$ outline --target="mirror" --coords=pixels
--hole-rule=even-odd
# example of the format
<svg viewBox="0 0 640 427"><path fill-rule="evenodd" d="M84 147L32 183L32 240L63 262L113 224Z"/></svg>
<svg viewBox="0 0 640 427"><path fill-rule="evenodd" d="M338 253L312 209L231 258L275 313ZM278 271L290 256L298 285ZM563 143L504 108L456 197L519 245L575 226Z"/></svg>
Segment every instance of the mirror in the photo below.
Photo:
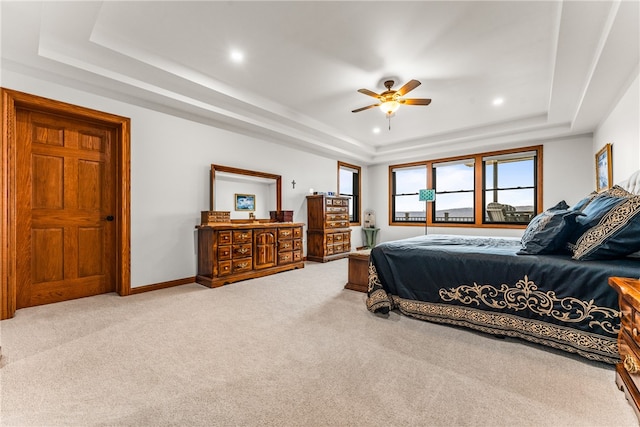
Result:
<svg viewBox="0 0 640 427"><path fill-rule="evenodd" d="M218 165L211 164L211 183L210 210L231 211L231 219L246 219L250 212L257 218L270 218L269 212L273 210L281 210L281 176L273 174ZM255 204L254 209L245 209L237 204L240 199L244 200L248 198L252 199Z"/></svg>

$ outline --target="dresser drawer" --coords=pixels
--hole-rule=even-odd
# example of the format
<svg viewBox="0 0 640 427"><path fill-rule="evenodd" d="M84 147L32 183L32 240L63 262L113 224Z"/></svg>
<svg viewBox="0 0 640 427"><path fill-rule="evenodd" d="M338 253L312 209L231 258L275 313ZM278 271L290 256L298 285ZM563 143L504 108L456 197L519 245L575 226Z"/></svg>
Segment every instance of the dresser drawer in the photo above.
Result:
<svg viewBox="0 0 640 427"><path fill-rule="evenodd" d="M234 260L232 262L232 269L234 273L235 273L252 270L252 258L246 258L242 259Z"/></svg>
<svg viewBox="0 0 640 427"><path fill-rule="evenodd" d="M347 221L327 221L325 225L326 228L331 229L344 228L348 228L349 226L349 222Z"/></svg>
<svg viewBox="0 0 640 427"><path fill-rule="evenodd" d="M302 250L302 240L300 239L296 239L294 240L293 241L293 249L296 250Z"/></svg>
<svg viewBox="0 0 640 427"><path fill-rule="evenodd" d="M293 229L289 228L279 228L278 231L278 239L292 239L293 237Z"/></svg>
<svg viewBox="0 0 640 427"><path fill-rule="evenodd" d="M346 232L342 233L342 238L343 244L350 244L350 232Z"/></svg>
<svg viewBox="0 0 640 427"><path fill-rule="evenodd" d="M329 206L348 206L349 201L348 199L332 198L327 198L326 201L326 205Z"/></svg>
<svg viewBox="0 0 640 427"><path fill-rule="evenodd" d="M333 238L333 242L336 243L342 242L343 238L343 233L334 233L332 234Z"/></svg>
<svg viewBox="0 0 640 427"><path fill-rule="evenodd" d="M218 260L230 260L232 256L232 249L230 245L221 245L223 246L218 246L218 254L217 256Z"/></svg>
<svg viewBox="0 0 640 427"><path fill-rule="evenodd" d="M292 251L289 251L285 252L280 252L278 255L278 264L285 264L293 262L293 255Z"/></svg>
<svg viewBox="0 0 640 427"><path fill-rule="evenodd" d="M250 257L252 254L252 245L250 244L235 244L237 245L233 245L233 258L236 259Z"/></svg>
<svg viewBox="0 0 640 427"><path fill-rule="evenodd" d="M293 237L294 239L298 239L302 238L302 227L296 227L292 229L293 233Z"/></svg>
<svg viewBox="0 0 640 427"><path fill-rule="evenodd" d="M281 252L286 251L290 251L293 249L294 243L293 245L293 240L280 240L278 243L278 251Z"/></svg>
<svg viewBox="0 0 640 427"><path fill-rule="evenodd" d="M250 230L234 230L233 233L233 242L234 244L245 243L251 243L252 241L252 231Z"/></svg>
<svg viewBox="0 0 640 427"><path fill-rule="evenodd" d="M219 276L223 276L228 275L232 273L232 264L230 260L228 261L222 261L218 263L218 271L217 275Z"/></svg>
<svg viewBox="0 0 640 427"><path fill-rule="evenodd" d="M232 232L230 231L221 231L219 232L218 233L217 242L219 245L230 244L231 244L232 240Z"/></svg>
<svg viewBox="0 0 640 427"><path fill-rule="evenodd" d="M621 329L627 335L630 342L633 342L636 346L640 345L640 314L624 296L619 300L621 313Z"/></svg>
<svg viewBox="0 0 640 427"><path fill-rule="evenodd" d="M348 215L348 206L333 206L329 207L328 205L325 210L327 214L347 213Z"/></svg>
<svg viewBox="0 0 640 427"><path fill-rule="evenodd" d="M327 221L348 221L349 217L348 213L331 213L327 214Z"/></svg>
<svg viewBox="0 0 640 427"><path fill-rule="evenodd" d="M636 346L630 342L631 340L628 335L620 338L618 344L620 356L624 368L635 385L636 389L640 389L640 355Z"/></svg>

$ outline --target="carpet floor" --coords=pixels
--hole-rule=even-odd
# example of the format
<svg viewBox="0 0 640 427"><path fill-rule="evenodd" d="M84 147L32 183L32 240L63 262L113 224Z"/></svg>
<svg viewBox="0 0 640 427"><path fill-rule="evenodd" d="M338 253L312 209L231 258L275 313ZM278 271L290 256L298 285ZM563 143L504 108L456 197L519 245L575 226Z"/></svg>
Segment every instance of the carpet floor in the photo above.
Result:
<svg viewBox="0 0 640 427"><path fill-rule="evenodd" d="M516 340L495 338L463 329L420 321L394 313L384 318L366 311L365 294L343 289L347 276L347 259L322 264L307 262L305 268L212 289L193 284L125 297L110 294L19 310L14 318L0 322L1 367L0 372L0 425L7 426L481 426L638 426L634 412L615 385L613 367Z"/></svg>

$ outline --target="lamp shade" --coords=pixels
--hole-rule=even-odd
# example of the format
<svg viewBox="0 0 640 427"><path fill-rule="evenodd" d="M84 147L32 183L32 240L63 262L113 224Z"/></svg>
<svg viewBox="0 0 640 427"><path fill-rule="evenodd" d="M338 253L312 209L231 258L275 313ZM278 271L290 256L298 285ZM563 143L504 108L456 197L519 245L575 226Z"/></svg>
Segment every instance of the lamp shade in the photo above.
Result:
<svg viewBox="0 0 640 427"><path fill-rule="evenodd" d="M383 102L379 107L385 114L390 115L394 113L399 109L400 103L394 100Z"/></svg>

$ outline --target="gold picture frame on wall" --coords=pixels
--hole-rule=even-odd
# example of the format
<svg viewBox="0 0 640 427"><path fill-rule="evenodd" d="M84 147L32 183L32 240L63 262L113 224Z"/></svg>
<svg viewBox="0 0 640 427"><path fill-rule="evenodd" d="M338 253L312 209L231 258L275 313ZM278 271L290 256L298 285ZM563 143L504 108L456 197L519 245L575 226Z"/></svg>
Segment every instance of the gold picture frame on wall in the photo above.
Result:
<svg viewBox="0 0 640 427"><path fill-rule="evenodd" d="M596 190L599 192L609 189L612 185L612 144L608 143L600 150L595 154L596 176Z"/></svg>
<svg viewBox="0 0 640 427"><path fill-rule="evenodd" d="M255 195L251 194L241 194L235 193L235 211L247 211L251 212L255 211Z"/></svg>

